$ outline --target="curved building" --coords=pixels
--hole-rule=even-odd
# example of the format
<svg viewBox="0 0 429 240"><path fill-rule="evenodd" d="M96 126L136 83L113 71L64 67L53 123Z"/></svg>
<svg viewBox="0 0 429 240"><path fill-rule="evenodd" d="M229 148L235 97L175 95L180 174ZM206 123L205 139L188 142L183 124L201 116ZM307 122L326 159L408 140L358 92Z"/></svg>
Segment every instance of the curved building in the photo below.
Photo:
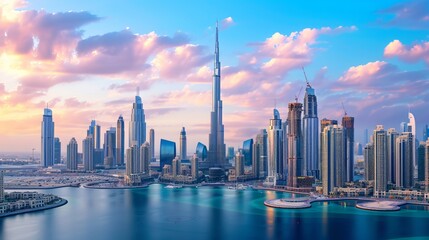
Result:
<svg viewBox="0 0 429 240"><path fill-rule="evenodd" d="M207 159L207 147L203 144L200 142L198 142L196 149L196 154L198 158L202 161L206 161Z"/></svg>
<svg viewBox="0 0 429 240"><path fill-rule="evenodd" d="M176 156L176 143L168 140L162 139L160 141L160 169L163 169L164 165L169 164L167 165L171 165L173 160Z"/></svg>

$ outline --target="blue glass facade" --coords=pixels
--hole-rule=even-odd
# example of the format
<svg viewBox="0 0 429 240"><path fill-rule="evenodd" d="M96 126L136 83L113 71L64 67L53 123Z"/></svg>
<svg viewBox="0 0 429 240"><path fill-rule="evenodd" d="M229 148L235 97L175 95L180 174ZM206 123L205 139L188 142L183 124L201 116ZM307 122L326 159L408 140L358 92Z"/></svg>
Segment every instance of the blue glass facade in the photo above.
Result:
<svg viewBox="0 0 429 240"><path fill-rule="evenodd" d="M250 166L252 165L253 147L253 139L249 139L245 141L244 140L243 145L242 152L244 156L244 165L246 166Z"/></svg>
<svg viewBox="0 0 429 240"><path fill-rule="evenodd" d="M160 141L160 169L163 169L164 165L168 164L170 165L172 164L172 160L176 157L176 143L168 140L162 139Z"/></svg>
<svg viewBox="0 0 429 240"><path fill-rule="evenodd" d="M207 159L207 147L203 144L200 142L198 142L196 149L196 153L198 158L202 160L200 161L206 161Z"/></svg>

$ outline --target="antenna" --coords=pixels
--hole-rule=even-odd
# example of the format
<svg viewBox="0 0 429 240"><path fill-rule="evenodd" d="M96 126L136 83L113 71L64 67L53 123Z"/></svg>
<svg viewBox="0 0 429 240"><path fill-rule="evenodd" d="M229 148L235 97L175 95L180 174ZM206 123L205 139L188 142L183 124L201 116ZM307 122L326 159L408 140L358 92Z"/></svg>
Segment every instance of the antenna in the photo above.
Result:
<svg viewBox="0 0 429 240"><path fill-rule="evenodd" d="M347 116L347 113L343 103L344 102L340 102L342 103L342 107L344 112L344 115Z"/></svg>
<svg viewBox="0 0 429 240"><path fill-rule="evenodd" d="M303 88L302 85L298 93L295 97L295 101L298 102L298 99L302 91Z"/></svg>
<svg viewBox="0 0 429 240"><path fill-rule="evenodd" d="M139 96L139 90L140 92L139 86L137 86L136 91L136 96Z"/></svg>
<svg viewBox="0 0 429 240"><path fill-rule="evenodd" d="M307 78L306 73L304 69L304 67L302 67L302 68L305 78L307 86L308 87L312 88L311 87L311 86Z"/></svg>

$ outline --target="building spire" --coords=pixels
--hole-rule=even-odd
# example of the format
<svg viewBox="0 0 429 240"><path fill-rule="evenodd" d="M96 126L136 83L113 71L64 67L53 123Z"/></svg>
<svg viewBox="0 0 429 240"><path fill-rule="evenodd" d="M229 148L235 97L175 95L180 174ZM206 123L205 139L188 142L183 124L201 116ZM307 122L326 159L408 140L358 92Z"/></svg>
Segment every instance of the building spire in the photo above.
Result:
<svg viewBox="0 0 429 240"><path fill-rule="evenodd" d="M139 96L139 92L140 90L138 85L136 88L136 96Z"/></svg>

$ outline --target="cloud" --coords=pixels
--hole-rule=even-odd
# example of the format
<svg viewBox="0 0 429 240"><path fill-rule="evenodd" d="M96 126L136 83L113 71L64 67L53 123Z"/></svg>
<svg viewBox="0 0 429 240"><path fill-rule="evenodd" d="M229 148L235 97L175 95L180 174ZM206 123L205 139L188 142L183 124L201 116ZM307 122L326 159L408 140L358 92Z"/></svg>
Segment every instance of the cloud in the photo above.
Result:
<svg viewBox="0 0 429 240"><path fill-rule="evenodd" d="M224 19L221 22L221 29L226 29L234 25L235 25L235 23L232 17L228 17Z"/></svg>
<svg viewBox="0 0 429 240"><path fill-rule="evenodd" d="M404 45L403 43L398 40L394 40L387 45L384 50L384 56L388 58L398 57L400 59L406 62L410 62L411 63L416 62L422 60L426 62L429 66L429 42L426 42L418 43L408 46Z"/></svg>
<svg viewBox="0 0 429 240"><path fill-rule="evenodd" d="M429 0L415 0L397 4L396 5L381 11L380 12L383 16L387 15L386 19L381 19L380 22L383 25L391 27L400 27L410 29L429 29Z"/></svg>

